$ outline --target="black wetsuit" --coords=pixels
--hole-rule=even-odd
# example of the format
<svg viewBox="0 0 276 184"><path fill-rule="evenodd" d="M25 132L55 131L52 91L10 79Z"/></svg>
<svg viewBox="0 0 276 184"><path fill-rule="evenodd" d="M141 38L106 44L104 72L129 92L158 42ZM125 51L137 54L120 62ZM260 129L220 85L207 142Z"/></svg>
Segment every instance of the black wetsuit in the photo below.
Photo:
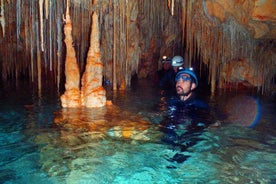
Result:
<svg viewBox="0 0 276 184"><path fill-rule="evenodd" d="M162 141L174 146L180 149L180 153L184 151L189 147L196 144L201 139L197 136L202 133L209 124L213 122L212 116L210 115L208 105L202 101L197 99L192 95L188 100L184 101L177 99L173 99L169 101L168 108L168 113L160 123L159 125L160 129L164 134ZM179 163L184 162L187 158L187 156L180 154L176 154L170 161L175 161Z"/></svg>
<svg viewBox="0 0 276 184"><path fill-rule="evenodd" d="M172 69L170 69L166 71L159 74L159 79L160 79L158 84L161 89L170 89L175 88L175 76L176 74L174 70Z"/></svg>

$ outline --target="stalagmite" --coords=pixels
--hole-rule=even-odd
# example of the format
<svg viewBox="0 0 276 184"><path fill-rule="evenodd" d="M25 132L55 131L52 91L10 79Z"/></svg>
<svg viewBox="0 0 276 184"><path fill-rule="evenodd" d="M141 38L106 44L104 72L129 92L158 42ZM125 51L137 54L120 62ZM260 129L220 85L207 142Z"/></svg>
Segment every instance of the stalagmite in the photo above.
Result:
<svg viewBox="0 0 276 184"><path fill-rule="evenodd" d="M73 49L72 28L71 19L69 13L69 0L67 0L67 5L65 21L66 23L64 27L64 29L65 39L64 39L66 46L66 50L65 71L66 80L65 87L65 92L61 97L61 103L62 107L81 107L80 90L79 91L80 76L79 69L77 64L76 55L74 48Z"/></svg>
<svg viewBox="0 0 276 184"><path fill-rule="evenodd" d="M81 90L82 106L89 107L101 107L106 105L106 92L104 88L102 86L102 76L103 65L101 60L100 43L99 30L98 15L95 13L93 13L92 20L92 25L90 41L90 45L87 57L86 66L86 68L82 78L82 86Z"/></svg>
<svg viewBox="0 0 276 184"><path fill-rule="evenodd" d="M70 13L73 29L67 37L71 42L67 49L74 52L73 58L78 75L85 71L86 55L89 48L90 34L91 11L96 12L99 18L100 37L104 78L107 85L111 84L114 90L123 89L131 86L132 76L151 77L160 64L156 62L158 57L164 54L172 56L176 54L185 55L186 65L194 66L200 77L207 76L213 92L216 87L223 88L234 88L236 83L248 83L264 93L275 91L275 74L276 68L275 61L275 28L276 12L274 0L242 1L212 0L167 0L163 1L149 0L145 1L125 0L92 1L71 0ZM63 24L61 16L66 8L66 0L55 1L51 0L0 0L0 35L1 39L0 56L1 63L0 70L3 81L11 79L15 81L20 78L29 76L30 81L41 89L46 84L59 87L62 83L65 61L64 57L71 58L69 51L67 57L63 41ZM250 71L254 71L254 75L250 73L246 75L242 75L234 80L231 75L239 76L239 71L247 72L246 68L235 70L230 69L240 60L245 61L250 67ZM79 80L76 84L67 83L68 89L71 89L73 85L76 90L80 91L79 78L70 77L68 73L67 79ZM260 85L258 79L263 79Z"/></svg>

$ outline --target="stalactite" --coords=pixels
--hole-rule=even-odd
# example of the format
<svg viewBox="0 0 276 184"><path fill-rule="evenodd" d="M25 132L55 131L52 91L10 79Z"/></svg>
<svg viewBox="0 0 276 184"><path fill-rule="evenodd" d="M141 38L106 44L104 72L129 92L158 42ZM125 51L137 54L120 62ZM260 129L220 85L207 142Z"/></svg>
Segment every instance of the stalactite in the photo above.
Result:
<svg viewBox="0 0 276 184"><path fill-rule="evenodd" d="M128 72L129 70L129 59L128 55L129 39L129 30L128 32L130 25L130 12L129 7L128 0L126 0L125 4L125 8L126 16L125 14L126 25L125 27L126 31L125 29L126 34L126 38L125 55L126 58L125 63L126 63L125 66L125 72L124 70L125 74L125 81L126 85L130 86L130 81ZM126 88L126 86L123 87Z"/></svg>
<svg viewBox="0 0 276 184"><path fill-rule="evenodd" d="M117 40L116 37L117 30L116 19L117 9L117 5L116 0L114 0L113 3L113 25L114 23L113 28L113 70L112 68L113 74L113 90L117 90L117 78L116 71L117 73L116 68L116 40Z"/></svg>
<svg viewBox="0 0 276 184"><path fill-rule="evenodd" d="M84 21L84 13L81 13L81 28L80 26L81 32L81 41L80 46L81 44L80 59L80 65L82 69L83 67L83 66L85 63L83 61L85 54L86 50L85 49L86 45L85 42L87 42L85 34L86 32L85 28L85 24L88 22ZM85 7L83 6L85 6L84 3L81 6L81 10L84 10Z"/></svg>
<svg viewBox="0 0 276 184"><path fill-rule="evenodd" d="M218 60L217 62L218 58L218 54L217 39L217 30L214 30L213 33L210 34L210 41L211 43L210 48L213 49L209 51L213 53L212 56L213 56L210 64L211 68L211 93L214 94L215 92L216 87L216 83L217 67L216 67Z"/></svg>
<svg viewBox="0 0 276 184"><path fill-rule="evenodd" d="M33 33L30 34L31 38L30 45L31 49L30 53L31 57L31 62L30 60L31 68L31 72L30 73L31 77L31 81L34 82L34 50L33 37Z"/></svg>
<svg viewBox="0 0 276 184"><path fill-rule="evenodd" d="M148 24L149 22L150 29L152 26L151 22L152 16L151 6L149 5L152 5L152 0L148 0L150 1L148 7L147 4L143 5L147 8L145 8L146 12L146 15L148 15L148 17L146 17Z"/></svg>
<svg viewBox="0 0 276 184"><path fill-rule="evenodd" d="M59 90L61 75L61 62L62 46L62 38L61 23L61 19L59 18L57 18L57 24L56 22L57 30L57 84L58 90Z"/></svg>
<svg viewBox="0 0 276 184"><path fill-rule="evenodd" d="M36 42L34 38L35 36L36 29L35 16L30 16L31 18L31 24L30 22L31 26L30 35L31 39L30 42L31 58L31 81L34 82L34 60L35 56L33 55L36 53L34 53ZM34 13L34 1L32 1L31 4L30 11L30 15L33 15Z"/></svg>
<svg viewBox="0 0 276 184"><path fill-rule="evenodd" d="M119 5L119 29L121 30L119 34L119 47L121 50L120 54L119 55L119 71L117 71L120 84L118 85L120 85L119 89L122 90L126 89L125 88L125 78L123 74L124 74L126 70L125 65L126 67L126 54L125 50L126 44L126 40L125 25L126 27L125 18L125 4L124 2L120 2Z"/></svg>
<svg viewBox="0 0 276 184"><path fill-rule="evenodd" d="M223 48L222 39L222 33L220 28L218 31L218 46L217 48L218 52L217 59L218 57L217 70L218 75L220 72L222 60L222 52ZM221 88L222 84L221 86L221 82L220 78L219 78L217 86L220 88Z"/></svg>
<svg viewBox="0 0 276 184"><path fill-rule="evenodd" d="M50 5L51 1L52 0L44 0L44 4L45 18L48 19L49 17L50 12L49 14L50 10L51 12L51 3Z"/></svg>
<svg viewBox="0 0 276 184"><path fill-rule="evenodd" d="M172 0L171 10L171 14L173 17L174 13L174 0Z"/></svg>
<svg viewBox="0 0 276 184"><path fill-rule="evenodd" d="M43 10L43 6L44 0L39 0L39 12L40 28L40 38L41 50L43 53L44 49L44 33L43 31L44 29L43 16L44 18L43 14L44 16Z"/></svg>
<svg viewBox="0 0 276 184"><path fill-rule="evenodd" d="M47 9L48 9L50 10L46 12L49 12L49 15L46 14L46 17L49 17L49 60L50 64L49 69L51 72L53 69L52 62L53 64L53 55L52 53L53 49L52 45L53 47L52 42L53 38L52 34L53 36L52 30L53 32L52 27L52 22L53 18L52 11L52 0L46 0L45 4L49 5L48 4L50 5L45 7Z"/></svg>
<svg viewBox="0 0 276 184"><path fill-rule="evenodd" d="M17 14L16 19L16 29L17 27L16 32L17 40L21 39L20 38L20 34L21 20L21 0L17 0L16 9L16 16Z"/></svg>
<svg viewBox="0 0 276 184"><path fill-rule="evenodd" d="M41 85L42 87L41 82L41 55L39 47L39 41L37 38L37 46L36 50L37 56L36 54L37 58L36 56L37 64L37 72L38 80L37 78L38 88L38 93L41 94ZM38 36L38 26L36 26L36 32Z"/></svg>
<svg viewBox="0 0 276 184"><path fill-rule="evenodd" d="M191 43L192 45L192 40L193 36L192 33L192 29L189 28L193 28L192 19L193 18L192 11L192 3L190 0L188 3L188 8L187 12L188 12L187 18L188 16L187 24L188 22L187 27L190 29L187 29L187 38L186 38L187 40L186 45L188 57L187 56L188 61L187 61L189 66L191 66L191 54L192 56L191 50L192 46Z"/></svg>
<svg viewBox="0 0 276 184"><path fill-rule="evenodd" d="M58 17L55 11L57 8L56 9L56 5L55 3L51 5L53 9L54 10L50 10L52 11L52 21L51 20L52 28L53 32L52 35L52 39L53 37L52 44L52 55L53 60L52 62L53 64L52 68L53 78L54 84L52 85L57 84L58 89L59 91L59 87L57 83L57 53L56 55L57 51L57 29L56 24L58 18ZM55 21L53 21L53 20L57 20Z"/></svg>
<svg viewBox="0 0 276 184"><path fill-rule="evenodd" d="M101 34L101 41L106 43L100 46L103 50L104 73L108 80L112 79L113 85L121 86L125 85L129 86L131 77L141 66L152 72L151 66L141 64L140 58L145 59L149 62L150 52L154 53L156 48L163 44L166 35L178 35L179 31L170 27L171 21L180 23L182 44L183 50L178 50L178 38L170 42L170 47L174 47L171 52L181 52L185 53L186 64L193 65L196 60L201 60L200 67L205 66L209 69L208 78L211 84L212 78L212 69L216 67L216 75L219 82L219 87L224 87L226 82L232 79L230 75L222 76L223 70L222 65L232 65L241 58L252 70L252 82L262 94L273 86L273 67L269 68L267 63L263 62L264 58L258 55L267 55L267 50L260 50L268 39L264 37L257 40L252 39L252 34L256 20L246 26L239 24L249 21L245 18L237 21L237 16L232 15L234 10L226 10L225 18L217 17L217 13L212 5L216 3L223 7L221 1L205 1L186 0L180 1L170 0L164 1L156 6L160 1L153 0L145 1L121 1L109 0L101 1L98 6L91 5L92 1L72 0L71 13L73 28L72 39L76 53L76 60L81 72L84 72L86 52L88 48L90 15L91 11L98 11ZM19 0L10 1L6 0L0 0L0 22L4 45L1 49L1 73L3 80L17 78L23 75L29 76L30 81L38 83L38 65L37 58L40 57L41 76L48 78L54 77L59 86L61 75L63 53L62 48L62 35L59 31L63 23L56 19L63 13L65 0L58 1L48 0L25 1ZM253 1L248 1L243 8L246 14L252 12ZM261 87L258 78L263 79ZM240 5L232 5L240 10ZM256 70L259 66L263 71ZM40 50L36 50L39 43ZM225 66L230 70L232 66ZM133 39L137 34L139 38ZM146 34L144 29L149 29ZM27 8L31 3L31 9ZM112 42L112 30L114 38ZM232 6L230 2L226 5ZM55 4L61 5L57 8ZM133 19L137 14L138 18ZM174 15L172 19L170 13ZM248 31L248 26L252 28ZM268 78L264 81L263 77Z"/></svg>
<svg viewBox="0 0 276 184"><path fill-rule="evenodd" d="M181 44L184 45L185 36L186 24L186 12L187 14L186 9L186 0L184 0L183 2L182 0L181 7L182 11L180 12L182 12L181 19L181 31L182 29L181 36Z"/></svg>
<svg viewBox="0 0 276 184"><path fill-rule="evenodd" d="M29 43L30 39L29 36L28 23L28 19L24 19L24 24L25 30L24 28L24 33L26 40L25 48L23 49L25 49L28 54L29 52L29 47L27 47L31 44Z"/></svg>
<svg viewBox="0 0 276 184"><path fill-rule="evenodd" d="M175 1L173 0L167 0L168 8L169 9L172 16L174 15L174 11Z"/></svg>
<svg viewBox="0 0 276 184"><path fill-rule="evenodd" d="M4 38L5 34L5 25L6 27L5 22L5 13L4 12L5 8L3 7L5 7L4 2L4 0L1 0L1 3L0 12L1 10L0 15L0 22L2 30L2 35Z"/></svg>
<svg viewBox="0 0 276 184"><path fill-rule="evenodd" d="M185 37L185 58L188 58L188 53L189 41L188 43L189 32L188 25L189 27L190 16L189 11L190 13L189 8L189 2L187 3L186 14L187 19L186 22Z"/></svg>
<svg viewBox="0 0 276 184"><path fill-rule="evenodd" d="M122 40L121 39L121 31L118 31L118 34L116 35L117 39L116 43L117 47L116 45L117 50L116 67L116 72L117 86L118 89L118 86L120 90L121 73L120 75L121 72L122 64L121 58L122 56L122 52L117 51L120 49L121 49ZM116 19L117 23L117 26L118 30L121 30L122 21L121 20L121 3L119 0L117 8L117 21Z"/></svg>

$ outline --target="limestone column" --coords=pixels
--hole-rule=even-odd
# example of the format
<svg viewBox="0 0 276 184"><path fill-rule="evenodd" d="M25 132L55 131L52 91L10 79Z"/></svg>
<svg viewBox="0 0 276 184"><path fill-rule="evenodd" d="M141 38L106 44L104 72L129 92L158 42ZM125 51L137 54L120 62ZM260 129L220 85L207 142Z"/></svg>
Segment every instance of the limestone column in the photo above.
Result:
<svg viewBox="0 0 276 184"><path fill-rule="evenodd" d="M98 15L95 13L93 13L92 18L92 24L90 39L90 45L89 50L87 56L86 66L85 71L82 77L82 85L81 92L82 106L89 107L101 107L106 105L106 92L104 88L102 86L103 68L103 64L101 58L100 43L99 30Z"/></svg>
<svg viewBox="0 0 276 184"><path fill-rule="evenodd" d="M73 49L72 28L71 19L69 13L69 0L67 3L66 17L65 20L66 23L64 27L64 31L65 37L64 41L66 45L66 50L65 71L66 80L65 87L65 92L61 97L61 103L62 107L80 107L81 105L80 92L79 88L80 86L80 75L78 65L76 59L76 54L74 48Z"/></svg>

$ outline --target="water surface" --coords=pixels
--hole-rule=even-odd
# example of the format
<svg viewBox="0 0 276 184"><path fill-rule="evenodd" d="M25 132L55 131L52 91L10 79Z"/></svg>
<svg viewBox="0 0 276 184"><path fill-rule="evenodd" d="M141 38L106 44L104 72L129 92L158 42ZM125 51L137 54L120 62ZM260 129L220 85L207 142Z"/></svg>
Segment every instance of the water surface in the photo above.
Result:
<svg viewBox="0 0 276 184"><path fill-rule="evenodd" d="M60 105L59 94L54 90L46 90L39 95L30 85L18 86L3 85L1 90L0 125L0 183L41 183L62 183L111 183L115 184L130 183L218 183L258 183L269 184L276 183L276 158L275 154L276 138L275 124L276 110L275 97L259 97L250 93L240 94L233 92L224 93L211 96L203 91L198 91L200 97L209 104L214 115L221 124L219 127L215 126L210 127L196 137L199 141L184 151L175 146L161 142L162 134L157 127L166 112L167 100L175 94L171 92L161 91L150 84L141 81L129 90L123 91L107 91L107 98L113 102L112 106L100 108L62 109ZM170 159L179 153L188 157L180 164Z"/></svg>

